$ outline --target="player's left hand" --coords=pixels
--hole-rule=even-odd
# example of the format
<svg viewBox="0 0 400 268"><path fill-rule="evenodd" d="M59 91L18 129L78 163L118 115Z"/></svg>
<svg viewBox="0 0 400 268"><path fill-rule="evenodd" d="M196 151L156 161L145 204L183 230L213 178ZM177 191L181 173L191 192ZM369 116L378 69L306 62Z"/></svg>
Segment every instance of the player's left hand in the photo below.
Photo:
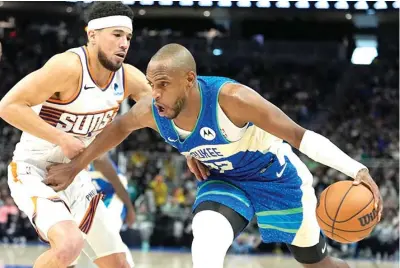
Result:
<svg viewBox="0 0 400 268"><path fill-rule="evenodd" d="M360 185L358 184L363 183L368 187L369 187L373 194L375 203L375 208L378 212L378 222L380 221L382 214L383 206L383 202L382 198L380 194L379 188L375 182L370 175L367 169L363 169L358 172L358 173L353 183L355 185Z"/></svg>
<svg viewBox="0 0 400 268"><path fill-rule="evenodd" d="M200 181L204 180L208 179L207 178L210 174L209 169L203 164L195 158L191 156L186 156L188 166L190 171L195 175L196 179Z"/></svg>
<svg viewBox="0 0 400 268"><path fill-rule="evenodd" d="M48 172L46 177L43 181L43 184L44 183L50 187L56 192L64 190L72 183L76 175L72 165L69 163L65 164L57 164L48 166L47 169Z"/></svg>

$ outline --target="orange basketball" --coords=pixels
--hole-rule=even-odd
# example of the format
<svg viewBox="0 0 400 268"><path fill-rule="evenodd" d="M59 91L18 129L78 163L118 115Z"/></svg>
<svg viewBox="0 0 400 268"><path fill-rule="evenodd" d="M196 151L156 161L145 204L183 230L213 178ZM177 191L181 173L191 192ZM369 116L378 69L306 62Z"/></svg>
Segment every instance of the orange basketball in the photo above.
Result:
<svg viewBox="0 0 400 268"><path fill-rule="evenodd" d="M340 181L331 185L322 192L320 196L316 211L318 223L320 227L326 236L340 243L351 243L359 241L367 237L371 232L377 223L378 217L378 213L374 208L374 198L370 189L362 184L353 186L352 181Z"/></svg>

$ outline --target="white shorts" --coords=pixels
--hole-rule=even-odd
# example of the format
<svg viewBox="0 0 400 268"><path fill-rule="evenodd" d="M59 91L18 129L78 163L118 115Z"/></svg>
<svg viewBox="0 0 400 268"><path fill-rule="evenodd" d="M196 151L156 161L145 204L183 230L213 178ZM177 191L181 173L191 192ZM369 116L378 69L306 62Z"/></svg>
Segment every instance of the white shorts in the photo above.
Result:
<svg viewBox="0 0 400 268"><path fill-rule="evenodd" d="M115 195L114 195L106 208L109 219L109 227L114 228L115 232L119 233L121 229L123 224L123 220L121 217L122 212L124 207L124 203ZM81 254L70 266L75 266L89 268L93 268L98 267L95 265ZM128 247L124 243L125 253L126 259L130 267L134 267L133 258L130 251ZM85 243L84 250L89 246L87 243Z"/></svg>
<svg viewBox="0 0 400 268"><path fill-rule="evenodd" d="M56 192L42 182L45 177L46 171L34 165L23 162L12 162L8 168L8 184L11 191L11 195L19 209L26 214L37 231L41 240L48 241L47 234L50 228L56 223L67 220L74 220L78 225L83 234L85 241L84 252L92 261L98 258L110 255L114 253L120 253L126 250L118 231L114 228L112 228L113 224L108 214L109 213L101 199L101 195L98 195L92 183L89 174L85 171L80 172L72 184L64 191Z"/></svg>

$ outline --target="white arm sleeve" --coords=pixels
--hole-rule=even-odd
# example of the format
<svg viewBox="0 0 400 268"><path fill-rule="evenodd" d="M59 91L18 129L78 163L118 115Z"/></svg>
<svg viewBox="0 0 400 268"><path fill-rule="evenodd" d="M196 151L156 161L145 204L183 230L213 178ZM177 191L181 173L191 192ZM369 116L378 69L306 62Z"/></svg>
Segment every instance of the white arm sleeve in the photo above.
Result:
<svg viewBox="0 0 400 268"><path fill-rule="evenodd" d="M366 169L366 167L360 163L356 161L350 157L342 151L328 139L321 135L312 131L306 130L302 139L299 150L306 155L315 161L335 169L345 174L350 177L355 178L358 172L362 169Z"/></svg>

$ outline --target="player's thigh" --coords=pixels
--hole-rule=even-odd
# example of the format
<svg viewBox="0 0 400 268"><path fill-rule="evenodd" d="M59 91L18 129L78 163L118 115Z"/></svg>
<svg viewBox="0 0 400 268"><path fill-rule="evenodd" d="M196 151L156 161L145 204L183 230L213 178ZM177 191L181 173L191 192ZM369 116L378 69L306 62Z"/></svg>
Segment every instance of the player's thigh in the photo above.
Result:
<svg viewBox="0 0 400 268"><path fill-rule="evenodd" d="M201 210L213 210L219 212L228 218L228 215L237 214L248 222L254 217L254 209L252 203L246 193L240 188L234 185L233 182L223 178L214 177L210 177L205 181L199 183L195 201L193 207L193 211L197 213ZM236 216L234 218L236 222Z"/></svg>
<svg viewBox="0 0 400 268"><path fill-rule="evenodd" d="M284 146L280 153L279 160L276 156L273 163L263 175L256 181L248 181L245 188L247 193L251 198L256 213L258 224L263 241L267 243L274 242L281 242L300 247L310 247L315 245L319 242L320 234L320 228L317 221L315 212L317 201L314 190L312 186L312 175L304 164L290 149Z"/></svg>
<svg viewBox="0 0 400 268"><path fill-rule="evenodd" d="M42 183L45 175L44 171L24 162L12 162L8 168L8 183L12 197L18 208L26 214L37 231L42 240L47 241L48 239L47 234L50 228L59 222L66 221L72 221L74 220L69 210L68 204L63 200L60 197L54 190Z"/></svg>
<svg viewBox="0 0 400 268"><path fill-rule="evenodd" d="M114 255L121 255L115 253L124 253L126 249L124 244L121 238L119 233L119 229L115 228L114 223L110 218L107 209L101 200L98 204L94 217L92 225L86 237L85 245L83 250L86 255L93 261L94 261L103 257ZM109 259L113 260L118 261L120 257L113 257ZM124 256L124 262L126 260Z"/></svg>

